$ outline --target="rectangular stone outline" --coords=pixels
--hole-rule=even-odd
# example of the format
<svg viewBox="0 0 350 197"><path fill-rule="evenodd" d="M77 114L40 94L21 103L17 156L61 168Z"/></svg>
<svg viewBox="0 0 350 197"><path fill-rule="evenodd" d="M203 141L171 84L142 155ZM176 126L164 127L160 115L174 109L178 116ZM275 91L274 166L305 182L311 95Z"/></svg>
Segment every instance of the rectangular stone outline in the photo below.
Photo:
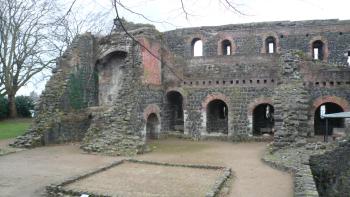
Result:
<svg viewBox="0 0 350 197"><path fill-rule="evenodd" d="M217 170L223 170L223 174L217 178L214 184L205 195L207 197L214 197L218 195L225 182L231 177L232 173L231 168L224 167L220 166L215 166L204 164L181 164L162 162L148 161L144 160L128 159L122 159L124 160L117 161L105 166L91 171L84 174L68 178L62 182L57 184L52 184L46 187L46 193L50 196L62 196L61 194L67 195L80 196L83 194L87 194L91 197L110 197L105 195L82 191L66 190L63 187L67 185L96 174L102 172L126 162L138 163L143 164L175 167L196 168L200 169Z"/></svg>

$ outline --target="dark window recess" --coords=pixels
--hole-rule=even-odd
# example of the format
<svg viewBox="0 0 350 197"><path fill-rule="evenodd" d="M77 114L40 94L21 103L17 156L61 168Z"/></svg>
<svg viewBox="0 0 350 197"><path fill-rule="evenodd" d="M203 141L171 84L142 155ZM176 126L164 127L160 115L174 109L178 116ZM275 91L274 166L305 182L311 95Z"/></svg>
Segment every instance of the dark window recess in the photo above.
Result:
<svg viewBox="0 0 350 197"><path fill-rule="evenodd" d="M324 43L322 41L318 40L312 43L312 49L313 59L316 60L323 60L324 56Z"/></svg>
<svg viewBox="0 0 350 197"><path fill-rule="evenodd" d="M276 52L276 39L273 37L272 36L268 37L265 41L266 54L267 53L272 54Z"/></svg>
<svg viewBox="0 0 350 197"><path fill-rule="evenodd" d="M222 55L231 55L232 53L232 46L230 41L228 40L223 40L221 46L222 44Z"/></svg>
<svg viewBox="0 0 350 197"><path fill-rule="evenodd" d="M228 108L226 104L226 103L221 100L216 99L210 102L207 107L207 129L208 133L215 132L227 134L228 132Z"/></svg>

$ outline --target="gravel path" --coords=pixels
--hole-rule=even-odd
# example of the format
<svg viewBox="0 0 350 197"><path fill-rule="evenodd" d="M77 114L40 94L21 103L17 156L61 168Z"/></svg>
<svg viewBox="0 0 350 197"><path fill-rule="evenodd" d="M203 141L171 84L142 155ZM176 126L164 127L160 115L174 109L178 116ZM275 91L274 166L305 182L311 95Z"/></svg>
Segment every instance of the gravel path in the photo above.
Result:
<svg viewBox="0 0 350 197"><path fill-rule="evenodd" d="M41 196L46 186L52 183L56 183L64 180L64 179L110 163L117 158L97 156L95 155L82 154L77 145L67 145L61 146L43 147L11 154L4 156L0 156L0 197L16 197L20 196L31 197L36 197Z"/></svg>
<svg viewBox="0 0 350 197"><path fill-rule="evenodd" d="M68 185L65 189L77 191L88 191L97 194L102 194L112 196L135 197L157 197L161 196L172 197L204 197L209 190L209 189L213 187L215 182L223 172L222 170L215 170L194 168L178 167L164 166L148 164L134 163L127 162L102 172Z"/></svg>
<svg viewBox="0 0 350 197"><path fill-rule="evenodd" d="M237 197L285 197L293 196L293 189L292 177L288 174L273 169L261 162L261 157L267 143L238 143L236 144L224 142L199 142L172 140L162 140L153 143L154 152L135 157L138 159L142 159L180 163L187 162L185 163L210 164L231 167L235 174L230 195ZM64 179L110 163L121 158L82 154L77 145L66 145L62 146L57 146L43 147L11 154L4 156L0 156L0 197L15 196L40 196L44 190L44 186L54 183L60 182Z"/></svg>
<svg viewBox="0 0 350 197"><path fill-rule="evenodd" d="M235 175L235 177L232 183L232 189L230 192L230 196L239 197L293 197L293 180L290 174L273 169L262 162L261 159L267 143L239 143L217 142L195 142L172 140L165 140L163 141L153 142L155 147L155 151L151 153L140 156L140 158L158 161L163 161L179 163L179 162L192 163L198 164L203 163L215 165L231 167Z"/></svg>

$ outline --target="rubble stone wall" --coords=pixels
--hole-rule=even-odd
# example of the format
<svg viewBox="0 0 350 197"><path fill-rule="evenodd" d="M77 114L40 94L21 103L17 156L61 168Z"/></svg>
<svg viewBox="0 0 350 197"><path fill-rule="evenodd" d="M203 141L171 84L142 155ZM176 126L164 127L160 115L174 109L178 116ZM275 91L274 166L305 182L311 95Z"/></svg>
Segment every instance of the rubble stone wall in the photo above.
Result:
<svg viewBox="0 0 350 197"><path fill-rule="evenodd" d="M321 197L336 196L350 196L350 170L349 166L350 162L350 141L342 143L339 147L331 151L329 151L324 154L311 156L310 161L310 165L319 194Z"/></svg>

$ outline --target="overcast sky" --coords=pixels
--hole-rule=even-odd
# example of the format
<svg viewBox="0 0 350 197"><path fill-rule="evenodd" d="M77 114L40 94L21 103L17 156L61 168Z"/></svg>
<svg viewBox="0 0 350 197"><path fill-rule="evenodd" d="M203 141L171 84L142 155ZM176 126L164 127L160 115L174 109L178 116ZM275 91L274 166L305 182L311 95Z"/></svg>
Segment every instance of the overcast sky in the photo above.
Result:
<svg viewBox="0 0 350 197"><path fill-rule="evenodd" d="M136 12L141 13L150 19L156 21L165 21L165 23L153 23L159 31L165 31L179 28L201 26L208 26L241 23L259 22L266 21L283 21L288 20L292 21L299 20L328 19L339 19L346 20L350 19L350 0L230 0L243 15L233 11L222 4L226 0L183 0L185 9L189 14L187 20L181 8L181 0L119 0L127 7ZM115 15L110 0L77 0L75 5L73 6L73 10L83 13L96 12L105 12L109 13L106 17L106 23L111 22ZM38 83L37 80L23 87L19 90L18 95L27 95L33 90L39 93L44 89L45 82ZM141 23L152 23L139 16L131 13L120 7L120 15L130 21ZM73 0L66 0L66 5L69 6Z"/></svg>

